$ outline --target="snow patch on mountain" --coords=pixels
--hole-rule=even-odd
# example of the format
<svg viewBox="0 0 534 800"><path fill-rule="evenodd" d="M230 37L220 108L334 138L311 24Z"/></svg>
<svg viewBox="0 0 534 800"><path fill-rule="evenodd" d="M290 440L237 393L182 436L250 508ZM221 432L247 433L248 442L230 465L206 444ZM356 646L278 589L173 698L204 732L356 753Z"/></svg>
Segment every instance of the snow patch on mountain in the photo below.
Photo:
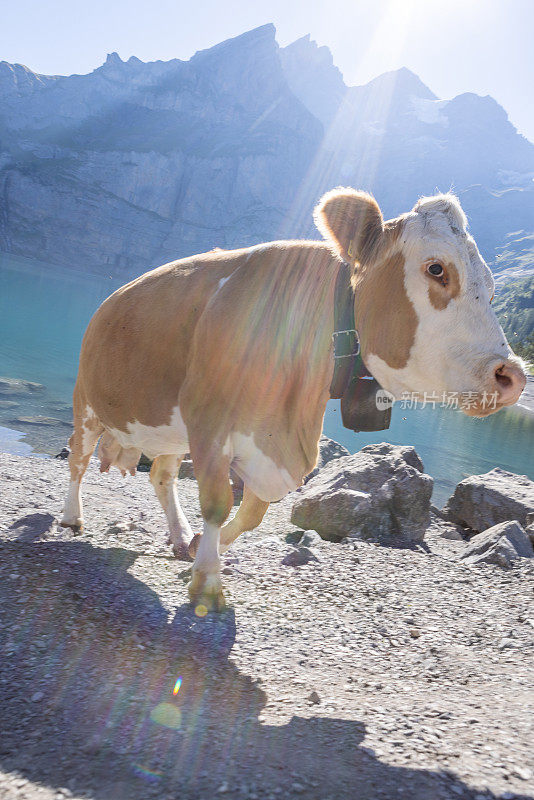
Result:
<svg viewBox="0 0 534 800"><path fill-rule="evenodd" d="M448 117L441 112L449 101L427 99L415 96L411 96L410 101L417 119L425 124L432 125L438 124L448 126L449 122Z"/></svg>

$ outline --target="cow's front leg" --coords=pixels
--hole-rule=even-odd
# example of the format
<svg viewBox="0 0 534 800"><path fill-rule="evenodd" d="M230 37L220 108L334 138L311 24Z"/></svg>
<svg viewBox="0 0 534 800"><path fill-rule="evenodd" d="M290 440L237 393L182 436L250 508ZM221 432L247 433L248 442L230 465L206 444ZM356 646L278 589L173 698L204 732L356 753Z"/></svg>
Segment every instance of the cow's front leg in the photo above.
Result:
<svg viewBox="0 0 534 800"><path fill-rule="evenodd" d="M209 610L223 610L225 603L221 577L219 552L220 530L218 526L205 522L203 534L199 539L198 547L192 571L192 579L188 589L191 601L196 607L203 606Z"/></svg>
<svg viewBox="0 0 534 800"><path fill-rule="evenodd" d="M215 453L211 450L208 458L195 458L193 445L192 454L199 486L199 496L204 525L203 533L199 539L192 571L192 579L188 589L190 598L197 608L203 606L209 610L223 610L225 603L222 587L220 558L219 553L221 527L227 518L232 507L233 497L229 480L229 459L221 453Z"/></svg>

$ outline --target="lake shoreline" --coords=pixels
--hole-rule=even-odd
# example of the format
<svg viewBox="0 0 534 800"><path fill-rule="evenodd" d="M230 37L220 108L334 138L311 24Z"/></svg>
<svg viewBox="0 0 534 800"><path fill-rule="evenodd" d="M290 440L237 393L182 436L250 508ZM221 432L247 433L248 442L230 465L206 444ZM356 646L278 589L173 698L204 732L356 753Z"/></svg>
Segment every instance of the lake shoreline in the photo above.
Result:
<svg viewBox="0 0 534 800"><path fill-rule="evenodd" d="M508 453L499 451L498 443L501 439L499 426L492 436L487 429L496 419L505 415L515 421L516 426L531 428L534 411L534 376L529 375L527 386L519 403L515 406L483 420L468 419L458 412L451 412L458 416L459 431L464 430L466 436L473 437L470 458L461 457L442 430L436 412L431 409L414 412L418 414L427 414L426 434L423 440L416 430L403 430L405 415L415 413L404 410L398 402L393 415L393 428L378 435L354 433L343 428L336 402L330 401L326 410L323 432L328 437L344 446L352 453L373 442L387 441L395 444L416 447L421 454L427 471L434 479L433 502L437 505L443 504L458 481L471 475L484 473L497 466L517 474L525 474L534 479L532 471L524 460L520 463ZM55 426L48 424L18 424L18 419L0 418L0 452L15 456L29 456L47 460L57 455L67 444L71 431L66 425L66 418L70 413L65 406L62 410L64 418ZM475 426L480 422L480 433L493 441L493 453L483 458L477 445Z"/></svg>
<svg viewBox="0 0 534 800"><path fill-rule="evenodd" d="M517 407L530 413L534 413L534 375L527 375L527 384L517 404Z"/></svg>
<svg viewBox="0 0 534 800"><path fill-rule="evenodd" d="M8 263L0 258L0 277L3 287L3 312L0 316L0 376L18 376L7 380L6 392L0 389L0 450L20 455L55 456L68 443L72 421L72 396L82 338L87 325L96 308L123 280L85 274L83 279L38 263L30 265L17 259ZM422 457L426 472L434 478L433 500L438 505L445 501L456 484L469 475L485 473L497 466L517 474L534 475L529 444L534 436L534 378L530 378L528 387L519 405L483 419L469 418L455 409L405 408L402 401L396 404L389 430L372 433L355 433L343 427L338 401L329 401L326 408L323 428L325 435L355 453L368 444L388 443L415 447ZM22 393L9 383L28 384ZM21 308L25 324L21 326Z"/></svg>

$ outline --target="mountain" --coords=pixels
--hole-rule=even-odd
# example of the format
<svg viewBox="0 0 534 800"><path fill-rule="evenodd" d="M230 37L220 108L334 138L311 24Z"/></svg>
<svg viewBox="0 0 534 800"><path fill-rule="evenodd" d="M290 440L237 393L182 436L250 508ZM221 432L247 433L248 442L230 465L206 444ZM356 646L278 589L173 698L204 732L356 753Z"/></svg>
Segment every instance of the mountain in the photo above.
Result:
<svg viewBox="0 0 534 800"><path fill-rule="evenodd" d="M466 93L447 101L440 100L407 68L384 74L363 86L347 87L328 50L305 37L282 49L277 46L274 26L266 25L194 55L190 60L144 63L134 57L125 62L115 53L89 75L42 76L20 65L0 63L0 250L78 268L133 275L171 259L212 248L240 246L283 236L315 236L310 211L322 191L341 183L373 191L388 217L410 209L419 195L452 188L460 195L481 250L496 270L528 270L534 237L534 146L518 133L493 98Z"/></svg>
<svg viewBox="0 0 534 800"><path fill-rule="evenodd" d="M466 93L449 100L439 100L419 78L406 68L384 74L364 86L342 87L339 82L339 73L332 63L325 63L323 49L308 39L302 39L282 50L282 59L291 89L325 124L325 133L314 167L316 173L325 176L322 186L346 183L373 191L387 215L394 215L411 207L417 196L452 189L458 193L470 218L472 230L489 261L495 261L495 252L510 231L534 231L534 146L516 131L502 107L492 98ZM314 79L303 86L301 76L308 71ZM321 81L315 78L321 63ZM290 59L284 56L285 51L291 51Z"/></svg>
<svg viewBox="0 0 534 800"><path fill-rule="evenodd" d="M304 173L321 137L322 125L289 90L280 62L274 27L269 25L195 55L191 60L144 64L134 57L125 63L114 53L92 74L45 80L21 68L2 65L0 80L2 99L0 195L3 199L0 227L1 248L15 253L57 263L133 273L166 260L218 246L246 245L268 238L278 228L293 190L295 177Z"/></svg>
<svg viewBox="0 0 534 800"><path fill-rule="evenodd" d="M494 303L495 310L505 333L515 353L519 355L530 363L534 363L534 275L516 280L509 280L503 285L498 285Z"/></svg>

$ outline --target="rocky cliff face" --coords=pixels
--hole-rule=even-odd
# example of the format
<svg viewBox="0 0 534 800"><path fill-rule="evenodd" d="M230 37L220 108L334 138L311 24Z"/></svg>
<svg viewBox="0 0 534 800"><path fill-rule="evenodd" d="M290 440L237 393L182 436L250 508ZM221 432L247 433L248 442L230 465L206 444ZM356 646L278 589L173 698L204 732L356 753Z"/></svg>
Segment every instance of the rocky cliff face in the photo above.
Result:
<svg viewBox="0 0 534 800"><path fill-rule="evenodd" d="M471 223L471 228L485 257L497 268L510 267L525 250L524 237L533 231L534 207L534 146L516 131L502 107L492 98L466 93L449 100L440 100L407 68L379 76L365 86L341 87L339 72L314 42L302 39L281 51L285 72L292 89L325 125L325 134L315 160L314 169L322 188L345 183L373 191L387 216L393 216L411 207L418 196L453 189L460 197ZM504 246L511 257L506 265L496 261L496 250ZM522 232L521 242L509 237L510 232ZM302 81L305 74L313 76L309 83Z"/></svg>
<svg viewBox="0 0 534 800"><path fill-rule="evenodd" d="M322 191L342 182L374 191L387 216L406 211L421 194L452 187L460 193L485 256L492 262L496 249L506 244L509 264L526 237L505 238L511 232L531 232L534 209L534 146L517 133L496 101L467 94L442 102L408 69L386 74L362 87L346 87L327 48L319 47L307 37L280 51L270 24L195 55L190 61L144 63L133 57L124 63L115 52L93 74L64 77L36 75L21 65L0 64L0 249L21 255L65 265L133 275L165 261L215 247L235 247L283 236L313 235L310 210Z"/></svg>
<svg viewBox="0 0 534 800"><path fill-rule="evenodd" d="M321 137L322 126L289 89L282 70L272 26L267 26L195 55L190 61L146 64L132 58L124 64L115 53L93 74L43 81L36 76L31 84L22 69L5 67L2 74L6 107L2 133L2 170L0 174L0 195L3 199L1 234L3 250L58 263L136 272L173 258L219 246L247 245L272 237L289 208L299 179L304 174Z"/></svg>

